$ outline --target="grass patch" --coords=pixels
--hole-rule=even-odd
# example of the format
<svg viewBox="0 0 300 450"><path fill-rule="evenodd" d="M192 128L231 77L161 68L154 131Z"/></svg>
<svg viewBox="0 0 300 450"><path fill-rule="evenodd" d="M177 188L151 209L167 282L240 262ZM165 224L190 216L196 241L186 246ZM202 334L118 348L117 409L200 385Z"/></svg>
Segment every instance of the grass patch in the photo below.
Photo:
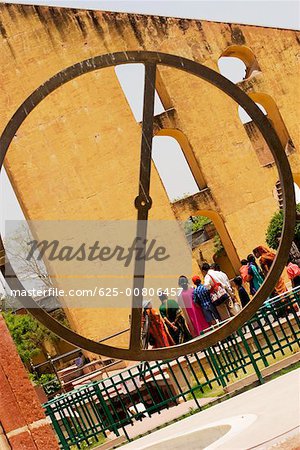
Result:
<svg viewBox="0 0 300 450"><path fill-rule="evenodd" d="M82 441L77 445L75 444L70 446L70 450L87 450L85 449L91 450L96 447L100 446L102 444L106 441L106 439L102 433L101 433L97 435L97 437L94 436L87 439L87 441Z"/></svg>
<svg viewBox="0 0 300 450"><path fill-rule="evenodd" d="M191 383L194 390L194 394L197 399L201 398L220 397L226 393L221 385L220 387L216 381L211 382L211 387L203 375L201 371L195 370L196 378L192 376ZM253 364L249 363L242 369L240 364L237 370L224 376L224 380L227 386L235 382L242 380L247 377L256 373ZM274 356L270 355L266 356L266 360L269 366L270 366L299 352L299 347L294 344L291 349L286 347L283 354L276 349ZM278 373L268 376L269 381L271 376L275 378L294 369L294 365L290 366L290 367L283 369ZM267 367L262 360L255 361L260 372ZM214 379L214 374L210 369L206 368L206 373L209 379ZM193 396L190 392L187 396L187 400L192 400ZM300 367L300 362L296 364L296 368ZM223 359L221 353L218 358ZM201 388L199 387L199 383L201 384ZM222 353L224 354L224 349ZM222 362L224 365L224 360Z"/></svg>
<svg viewBox="0 0 300 450"><path fill-rule="evenodd" d="M225 393L224 389L220 386L217 385L216 387L210 388L208 384L205 385L201 387L203 388L198 387L193 391L194 395L197 399L200 398L212 398L219 397L225 394ZM187 396L187 400L193 400L193 396L190 392Z"/></svg>
<svg viewBox="0 0 300 450"><path fill-rule="evenodd" d="M276 373L272 374L268 377L268 381L270 381L288 373L292 371L300 368L300 361L296 363L283 369Z"/></svg>

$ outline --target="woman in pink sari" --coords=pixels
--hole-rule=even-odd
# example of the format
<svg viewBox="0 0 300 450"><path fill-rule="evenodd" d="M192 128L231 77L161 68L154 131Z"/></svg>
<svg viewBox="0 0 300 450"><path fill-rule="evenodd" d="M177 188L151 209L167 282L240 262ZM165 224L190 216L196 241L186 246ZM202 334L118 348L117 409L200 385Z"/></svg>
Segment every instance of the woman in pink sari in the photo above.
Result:
<svg viewBox="0 0 300 450"><path fill-rule="evenodd" d="M202 331L210 326L205 319L204 315L202 311L201 307L194 303L193 298L193 293L194 289L188 286L188 278L183 275L179 277L178 285L183 289L181 294L179 298L179 304L182 308L186 315L186 319L189 326L190 331L193 337L199 336Z"/></svg>

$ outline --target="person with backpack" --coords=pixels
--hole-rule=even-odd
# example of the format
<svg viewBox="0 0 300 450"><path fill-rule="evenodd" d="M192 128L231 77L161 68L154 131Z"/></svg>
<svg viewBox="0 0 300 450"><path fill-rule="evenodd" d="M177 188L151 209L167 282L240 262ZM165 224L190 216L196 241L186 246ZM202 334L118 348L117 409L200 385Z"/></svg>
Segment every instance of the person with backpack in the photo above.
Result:
<svg viewBox="0 0 300 450"><path fill-rule="evenodd" d="M213 304L211 300L210 292L201 282L201 278L197 275L192 277L192 282L194 283L195 287L193 295L193 300L196 304L200 306L204 315L205 319L209 324L210 326L216 324L220 319L219 313Z"/></svg>
<svg viewBox="0 0 300 450"><path fill-rule="evenodd" d="M233 303L231 295L232 295L233 291L231 287L230 282L227 276L224 272L217 271L212 269L208 263L203 263L201 269L204 279L204 286L208 289L211 296L211 300L217 310L220 317L223 322L231 317L230 306Z"/></svg>

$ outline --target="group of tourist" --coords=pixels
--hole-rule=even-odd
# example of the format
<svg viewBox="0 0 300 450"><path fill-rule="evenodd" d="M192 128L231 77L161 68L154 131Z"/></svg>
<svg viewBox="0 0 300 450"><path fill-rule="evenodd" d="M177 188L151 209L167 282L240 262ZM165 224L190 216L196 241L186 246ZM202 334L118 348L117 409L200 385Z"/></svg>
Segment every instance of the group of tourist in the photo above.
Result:
<svg viewBox="0 0 300 450"><path fill-rule="evenodd" d="M254 249L252 254L241 261L240 276L235 277L231 283L228 277L220 268L218 264L203 263L201 269L203 280L198 275L192 276L193 287L189 285L187 277L183 275L179 277L178 284L182 291L177 300L169 299L167 293L162 291L159 297L161 304L158 311L154 309L150 300L143 300L142 338L143 342L143 347L147 348L149 344L154 348L166 347L186 342L199 335L206 329L220 321L224 321L235 315L250 302L250 297L255 295L270 270L276 255L265 247L259 246ZM287 264L287 275L295 287L300 285L300 263L291 256ZM273 295L280 295L288 290L282 277L279 277ZM237 300L234 287L238 293L239 301Z"/></svg>
<svg viewBox="0 0 300 450"><path fill-rule="evenodd" d="M249 254L247 258L242 260L241 263L240 273L243 281L245 284L249 283L250 294L253 295L255 294L263 283L265 277L270 270L276 256L273 252L262 246L258 246L253 250L253 254ZM279 277L278 281L275 287L275 295L281 294L287 291L287 288L284 281L282 277ZM260 266L257 264L256 259L259 259Z"/></svg>
<svg viewBox="0 0 300 450"><path fill-rule="evenodd" d="M162 292L159 297L161 302L161 304L158 311L154 309L150 300L143 300L143 307L142 332L143 347L147 348L149 344L154 348L167 347L189 341L192 337L183 312L177 301L168 298L166 293Z"/></svg>
<svg viewBox="0 0 300 450"><path fill-rule="evenodd" d="M144 300L143 305L143 324L142 331L143 347L147 348L149 344L154 348L167 347L172 345L184 343L199 335L206 329L220 321L227 319L237 313L239 309L234 306L237 302L232 286L226 274L222 272L217 264L211 265L204 263L202 266L202 272L204 279L203 284L198 274L191 279L195 287L190 287L187 277L183 275L179 277L178 284L183 290L177 300L169 299L167 293L162 291L159 297L161 304L158 311L154 309L150 300Z"/></svg>
<svg viewBox="0 0 300 450"><path fill-rule="evenodd" d="M247 258L242 260L240 271L241 277L239 277L245 285L249 284L249 290L251 295L255 295L255 294L263 283L264 279L270 270L276 256L275 253L260 245L253 250L253 254L249 254ZM293 287L300 286L300 255L297 246L293 242L286 266L287 274ZM293 310L298 311L298 306L294 303L292 308L286 295L278 299L276 306L274 304L274 310L279 317L290 313ZM285 293L288 291L287 287L282 276L280 276L270 297L275 297ZM256 263L256 258L259 262L260 266ZM244 306L242 301L241 300L242 306Z"/></svg>
<svg viewBox="0 0 300 450"><path fill-rule="evenodd" d="M249 288L251 295L254 295L262 284L266 276L270 270L276 256L275 253L260 245L253 250L253 254L249 254L247 258L241 261L242 265L240 269L241 278L245 284L249 283ZM290 280L293 287L296 287L300 285L300 264L299 251L294 251L295 244L293 243L288 261L286 267L288 277ZM274 295L280 295L287 291L287 287L282 277L279 278L274 290ZM256 262L258 258L260 266L260 268Z"/></svg>

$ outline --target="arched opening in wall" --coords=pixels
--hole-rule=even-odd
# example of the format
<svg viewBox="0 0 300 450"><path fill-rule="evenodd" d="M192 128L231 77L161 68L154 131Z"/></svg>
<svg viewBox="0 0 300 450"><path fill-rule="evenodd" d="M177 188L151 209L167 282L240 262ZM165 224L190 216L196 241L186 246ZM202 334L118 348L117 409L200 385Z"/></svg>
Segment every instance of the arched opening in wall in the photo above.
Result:
<svg viewBox="0 0 300 450"><path fill-rule="evenodd" d="M252 120L251 118L241 106L238 106L238 111L239 117L243 125L248 124L246 123L252 122ZM264 114L265 115L267 116L267 112L264 107L260 104L256 102L256 104Z"/></svg>
<svg viewBox="0 0 300 450"><path fill-rule="evenodd" d="M209 211L201 210L190 216L184 223L184 230L194 258L197 262L200 268L205 261L210 264L215 263L219 264L220 268L231 278L235 277L237 266L235 269L235 264L237 256L226 228L222 219L218 213L214 211ZM235 253L234 257L234 261L232 260L233 252Z"/></svg>
<svg viewBox="0 0 300 450"><path fill-rule="evenodd" d="M293 174L294 184L295 182L297 186L300 186L300 173L294 173L293 171Z"/></svg>
<svg viewBox="0 0 300 450"><path fill-rule="evenodd" d="M171 202L192 195L205 187L205 182L201 171L186 137L180 130L172 130L160 129L153 138L152 154L152 158L168 196ZM127 64L115 67L115 72L128 103L137 122L142 122L145 68L143 64ZM160 77L159 71L157 71L156 78L156 88L155 95L154 116L159 115L165 112L165 106L170 109L171 105L171 101Z"/></svg>
<svg viewBox="0 0 300 450"><path fill-rule="evenodd" d="M121 87L124 93L128 103L135 118L136 122L141 122L143 117L144 86L145 74L145 68L144 64L140 64L129 64L119 65L115 67L115 72ZM165 108L156 89L155 94L154 115L158 115L164 112Z"/></svg>
<svg viewBox="0 0 300 450"><path fill-rule="evenodd" d="M289 155L295 151L294 145L287 129L274 99L270 95L262 93L250 93L249 95L256 103L264 113L272 125L276 132L287 155ZM262 167L269 166L275 164L273 156L261 134L257 127L245 110L239 106L238 109L238 113L241 121L256 153Z"/></svg>
<svg viewBox="0 0 300 450"><path fill-rule="evenodd" d="M153 139L152 154L152 158L166 192L169 198L170 202L174 202L178 200L194 194L199 191L199 187L197 183L181 147L176 139L170 136L155 136Z"/></svg>
<svg viewBox="0 0 300 450"><path fill-rule="evenodd" d="M236 45L232 45L227 48L221 55L218 61L218 66L221 74L225 77L232 81L233 83L237 83L250 78L260 72L260 69L258 63L254 54L250 48L246 46Z"/></svg>
<svg viewBox="0 0 300 450"><path fill-rule="evenodd" d="M206 182L198 162L195 157L193 150L186 136L181 130L175 129L159 129L153 139L153 152L152 157L166 191L171 202L177 201L181 199L194 194L206 188Z"/></svg>
<svg viewBox="0 0 300 450"><path fill-rule="evenodd" d="M194 194L200 190L206 187L205 181L190 145L185 135L180 130L174 129L159 129L153 139L152 154L152 158L171 203L180 199ZM115 66L115 72L128 103L137 122L142 122L145 68L143 64L127 64ZM159 71L157 69L156 78L156 87L155 96L154 115L159 115L171 108L171 100L161 78Z"/></svg>
<svg viewBox="0 0 300 450"><path fill-rule="evenodd" d="M247 68L243 61L238 58L234 57L221 57L218 61L218 65L220 73L225 77L234 83L237 83L245 79L245 75L247 70Z"/></svg>

